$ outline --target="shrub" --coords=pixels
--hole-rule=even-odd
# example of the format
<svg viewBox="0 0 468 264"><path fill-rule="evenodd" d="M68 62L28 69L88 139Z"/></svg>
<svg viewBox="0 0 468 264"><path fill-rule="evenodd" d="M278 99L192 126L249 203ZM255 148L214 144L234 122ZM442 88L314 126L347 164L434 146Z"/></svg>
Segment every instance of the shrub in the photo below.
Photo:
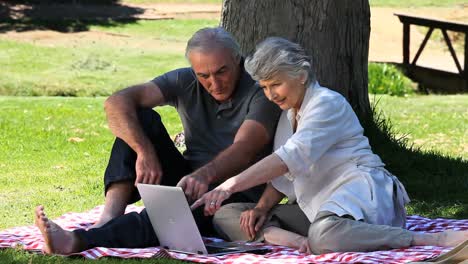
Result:
<svg viewBox="0 0 468 264"><path fill-rule="evenodd" d="M376 94L386 94L396 96L405 96L414 93L413 84L411 80L405 76L398 68L393 65L380 63L371 63L368 65L369 81L369 86L368 84L369 93Z"/></svg>

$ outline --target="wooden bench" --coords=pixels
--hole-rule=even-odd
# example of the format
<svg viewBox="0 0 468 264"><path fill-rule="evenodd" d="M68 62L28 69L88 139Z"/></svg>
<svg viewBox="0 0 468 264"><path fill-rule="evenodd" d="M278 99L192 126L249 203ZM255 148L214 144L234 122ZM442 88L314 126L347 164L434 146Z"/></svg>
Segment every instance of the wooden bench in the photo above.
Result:
<svg viewBox="0 0 468 264"><path fill-rule="evenodd" d="M464 82L462 90L468 91L468 24L461 23L427 18L403 14L395 14L403 25L403 66L406 68L411 70L420 67L416 65L416 63L420 56L434 29L440 29L442 33L451 55L454 61L458 71L458 75ZM429 28L429 29L416 54L412 61L410 63L410 26L412 25L422 26ZM464 33L465 37L464 50L464 63L462 68L447 32L447 30Z"/></svg>

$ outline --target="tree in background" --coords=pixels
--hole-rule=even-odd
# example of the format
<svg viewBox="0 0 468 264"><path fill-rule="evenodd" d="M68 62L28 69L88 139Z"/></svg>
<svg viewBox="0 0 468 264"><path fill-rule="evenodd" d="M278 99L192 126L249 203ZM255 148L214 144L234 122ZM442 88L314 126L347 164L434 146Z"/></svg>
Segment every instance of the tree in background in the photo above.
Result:
<svg viewBox="0 0 468 264"><path fill-rule="evenodd" d="M368 55L370 31L370 9L368 0L342 0L338 1L318 0L224 0L222 10L221 25L234 35L239 42L244 54L248 54L254 50L256 44L267 37L272 36L283 37L298 43L304 47L312 58L318 79L321 85L336 90L346 97L358 115L362 116L370 112L370 105L368 95Z"/></svg>

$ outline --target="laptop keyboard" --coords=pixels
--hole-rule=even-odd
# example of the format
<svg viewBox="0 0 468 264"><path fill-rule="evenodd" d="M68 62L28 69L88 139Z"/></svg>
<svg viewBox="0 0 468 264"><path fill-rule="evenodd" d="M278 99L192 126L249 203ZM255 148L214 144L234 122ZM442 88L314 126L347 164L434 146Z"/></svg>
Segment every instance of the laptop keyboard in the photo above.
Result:
<svg viewBox="0 0 468 264"><path fill-rule="evenodd" d="M229 252L239 251L239 249L233 248L224 248L212 246L206 245L206 248L208 252L208 254L213 254Z"/></svg>

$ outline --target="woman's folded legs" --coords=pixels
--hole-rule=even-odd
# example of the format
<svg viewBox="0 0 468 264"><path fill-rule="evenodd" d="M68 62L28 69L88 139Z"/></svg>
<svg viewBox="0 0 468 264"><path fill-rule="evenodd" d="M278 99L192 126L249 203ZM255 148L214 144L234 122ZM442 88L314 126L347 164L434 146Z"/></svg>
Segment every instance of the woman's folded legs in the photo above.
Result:
<svg viewBox="0 0 468 264"><path fill-rule="evenodd" d="M363 252L399 248L404 248L421 245L451 247L460 244L468 239L468 231L459 231L449 230L437 233L429 233L415 232L399 227L371 224L355 220L349 216L338 216L331 212L324 211L319 213L313 223L309 222L297 205L277 205L271 212L261 231L257 233L256 240L301 249L303 240L307 238L310 252L314 254L321 254L335 252ZM256 204L250 203L224 205L216 214L213 221L215 229L227 240L248 240L247 235L240 229L239 218L243 211L254 208ZM307 250L302 248L303 252Z"/></svg>

